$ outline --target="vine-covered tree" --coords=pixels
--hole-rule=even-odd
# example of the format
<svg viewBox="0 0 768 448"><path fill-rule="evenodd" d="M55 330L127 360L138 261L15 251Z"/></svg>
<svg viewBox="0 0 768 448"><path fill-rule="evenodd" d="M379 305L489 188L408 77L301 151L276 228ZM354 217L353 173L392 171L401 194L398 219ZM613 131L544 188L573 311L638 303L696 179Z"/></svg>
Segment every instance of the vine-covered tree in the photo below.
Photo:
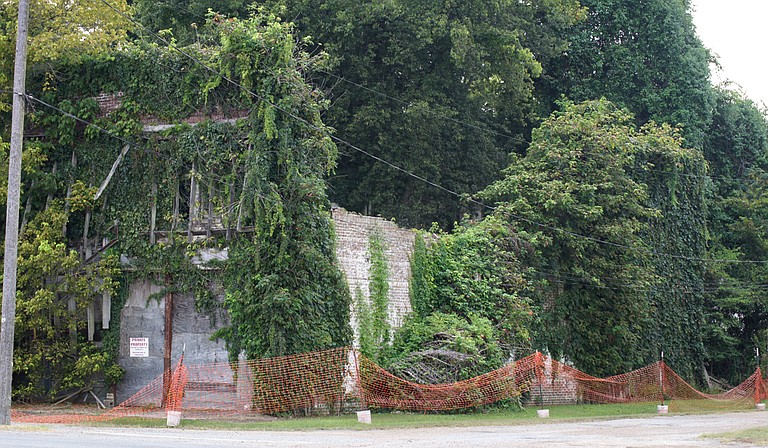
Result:
<svg viewBox="0 0 768 448"><path fill-rule="evenodd" d="M85 314L94 299L104 293L113 294L117 285L115 280L120 275L116 256L104 257L100 262L83 267L79 255L66 246L62 231L67 215L59 204L37 215L21 235L18 263L19 274L14 355L14 398L28 400L53 398L63 391L90 386L96 375L105 375L110 384L121 378L122 372L112 354L104 352L87 339Z"/></svg>
<svg viewBox="0 0 768 448"><path fill-rule="evenodd" d="M334 233L324 177L336 167L336 149L320 116L322 109L321 95L305 81L303 71L312 68L312 57L296 46L292 25L275 22L263 24L260 16L241 21L235 20L223 25L219 64L223 74L233 77L245 88L257 95L247 135L248 146L242 157L244 164L244 186L241 197L246 219L253 222L254 230L251 239L239 238L230 247L225 286L227 291L226 305L232 325L219 333L226 341L235 360L242 351L250 358L291 354L347 345L352 341L349 317L351 300L342 274L336 262Z"/></svg>
<svg viewBox="0 0 768 448"><path fill-rule="evenodd" d="M200 310L218 305L207 287L212 283L217 271L200 271L189 261L201 247L227 243L229 260L215 268L223 270L218 283L226 295L224 306L229 313L231 326L221 332L235 359L242 353L253 358L348 345L351 339L349 324L349 295L335 259L333 230L324 177L335 167L336 149L320 116L326 105L321 93L307 83L304 76L323 60L323 55L310 55L297 46L293 26L259 14L243 21L215 15L200 30L200 40L179 52L177 44L166 45L139 40L125 45L106 56L62 61L50 67L55 77L38 74L29 84L35 97L94 122L112 135L81 127L74 119L41 105L30 120L44 131L39 140L49 148L51 157L42 163L53 179L44 190L53 198L70 197L71 219L65 231L70 245L105 235L118 222L121 240L115 248L131 260L134 270L155 280L171 277L170 291L196 294ZM179 124L160 134L144 134L142 120L150 117L174 124L198 113L241 117L238 123L205 121L194 126ZM92 95L113 93L120 103L108 115L101 113ZM198 227L210 230L214 222L227 230L220 241L212 235L200 242L193 234ZM46 210L47 195L31 192L30 211ZM114 175L96 204L92 195L104 179ZM73 198L85 199L89 209L75 211Z"/></svg>
<svg viewBox="0 0 768 448"><path fill-rule="evenodd" d="M646 364L659 360L662 350L668 364L689 381L705 384L702 330L704 323L705 259L707 255L707 206L706 199L708 187L707 166L701 151L687 147L676 129L664 126L657 132L649 132L638 147L636 169L631 173L634 179L647 187L648 205L660 213L648 220L648 227L640 234L654 254L650 262L659 281L645 292L652 311L652 319L642 333L642 342L638 348ZM652 124L644 127L653 130L658 128Z"/></svg>
<svg viewBox="0 0 768 448"><path fill-rule="evenodd" d="M534 248L523 234L519 234L510 228L498 216L489 216L478 222L466 221L459 225L450 233L439 233L435 236L427 238L429 244L422 238L417 239L412 263L411 300L415 316L422 320L437 312L456 315L464 319L476 316L489 319L496 331L498 344L510 354L524 352L530 348L531 311L525 275L526 266L532 258Z"/></svg>
<svg viewBox="0 0 768 448"><path fill-rule="evenodd" d="M709 197L711 258L730 262L711 262L707 281L713 285L706 296L707 324L704 329L708 365L711 375L736 383L754 370L753 356L755 347L765 347L766 340L765 325L768 320L768 305L765 300L764 291L768 242L765 195L768 166L768 124L765 113L739 92L718 88L712 122L703 148L712 173L712 191Z"/></svg>
<svg viewBox="0 0 768 448"><path fill-rule="evenodd" d="M645 186L633 179L631 174L640 148L668 131L652 126L637 131L632 124L632 115L604 99L580 104L561 103L562 110L556 112L535 130L526 156L516 159L504 172L505 177L482 192L482 198L498 203L494 213L514 229L523 229L537 241L540 259L535 271L544 286L537 304L541 325L533 341L556 357L565 356L580 369L596 375L610 375L636 367L642 360L638 350L644 328L651 311L644 292L653 280L653 272L648 262L647 247L641 237L649 219L659 213L647 205L647 192Z"/></svg>

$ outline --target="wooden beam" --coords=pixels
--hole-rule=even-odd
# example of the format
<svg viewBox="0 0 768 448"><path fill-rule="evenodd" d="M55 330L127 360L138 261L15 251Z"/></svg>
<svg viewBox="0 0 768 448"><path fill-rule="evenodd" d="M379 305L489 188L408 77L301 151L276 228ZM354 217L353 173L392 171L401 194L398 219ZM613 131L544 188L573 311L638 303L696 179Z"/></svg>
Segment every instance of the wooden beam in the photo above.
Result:
<svg viewBox="0 0 768 448"><path fill-rule="evenodd" d="M111 307L112 303L111 294L109 291L105 291L102 295L102 329L109 329L111 318Z"/></svg>
<svg viewBox="0 0 768 448"><path fill-rule="evenodd" d="M172 292L168 291L165 296L165 310L164 341L164 372L163 381L164 385L163 390L163 406L165 406L167 401L171 378L171 362L173 335L173 315L174 303L173 305L174 296ZM171 279L170 275L165 275L165 287L170 288L172 279Z"/></svg>
<svg viewBox="0 0 768 448"><path fill-rule="evenodd" d="M97 200L108 186L119 165L124 157L127 153L130 148L130 145L126 144L121 151L112 166L110 171L105 179L97 191L93 200Z"/></svg>
<svg viewBox="0 0 768 448"><path fill-rule="evenodd" d="M150 244L154 245L156 241L155 232L156 227L157 205L157 191L158 187L156 179L153 178L153 182L151 188L151 199L150 226Z"/></svg>

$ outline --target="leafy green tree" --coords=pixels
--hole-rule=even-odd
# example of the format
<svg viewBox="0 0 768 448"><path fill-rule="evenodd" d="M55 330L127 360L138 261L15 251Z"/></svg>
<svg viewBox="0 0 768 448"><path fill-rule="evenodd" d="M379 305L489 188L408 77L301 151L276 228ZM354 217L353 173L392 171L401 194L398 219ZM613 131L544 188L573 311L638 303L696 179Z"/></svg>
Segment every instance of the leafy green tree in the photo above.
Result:
<svg viewBox="0 0 768 448"><path fill-rule="evenodd" d="M544 68L550 75L540 86L539 95L553 101L564 95L576 101L589 100L604 97L631 111L640 125L652 120L682 126L687 146L701 149L711 118L713 103L712 88L709 81L709 64L711 57L696 35L691 16L689 0L582 0L582 4L588 9L587 19L568 32L569 49L562 57L554 59Z"/></svg>
<svg viewBox="0 0 768 448"><path fill-rule="evenodd" d="M92 383L97 375L115 371L115 359L111 354L102 351L93 343L86 340L86 308L103 293L114 294L120 269L115 256L104 257L100 262L83 266L77 253L68 248L61 232L68 215L59 207L52 206L46 212L40 213L26 228L20 240L18 264L18 284L14 360L14 398L26 400L52 398L61 392L73 388L82 388Z"/></svg>
<svg viewBox="0 0 768 448"><path fill-rule="evenodd" d="M645 292L652 310L652 319L643 331L638 353L642 354L645 365L658 360L662 350L668 364L687 380L701 384L705 384L704 361L705 354L702 337L704 321L704 297L707 265L702 261L707 258L708 214L707 193L709 186L706 161L700 151L686 146L677 130L666 125L659 127L653 124L643 127L648 129L636 156L636 167L632 173L634 179L646 186L648 205L660 213L650 218L646 230L640 235L654 254L650 261L658 281Z"/></svg>
<svg viewBox="0 0 768 448"><path fill-rule="evenodd" d="M622 372L637 366L641 361L638 351L642 331L651 312L643 290L654 280L641 232L647 228L647 220L657 215L657 211L647 205L647 189L631 177L639 147L665 130L653 127L636 130L632 124L633 116L604 99L580 104L566 103L534 132L527 156L517 159L504 171L505 177L482 192L482 198L498 203L494 214L507 222L510 227L528 232L536 243L541 258L535 271L544 283L538 305L542 325L534 338L536 344L548 350L556 357L565 356L578 368L598 376Z"/></svg>
<svg viewBox="0 0 768 448"><path fill-rule="evenodd" d="M248 18L248 6L251 2L239 0L134 0L132 5L135 12L136 19L151 31L155 32L170 30L175 39L184 46L199 41L199 31L204 25L210 12L221 14L228 17Z"/></svg>
<svg viewBox="0 0 768 448"><path fill-rule="evenodd" d="M766 172L768 168L768 121L764 112L738 92L725 89L716 89L716 105L703 150L712 172L712 190L709 197L710 221L710 250L712 258L727 260L731 263L712 262L709 266L707 281L712 287L708 288L706 299L707 324L704 329L708 367L713 376L735 383L752 373L754 367L753 356L755 347L765 348L766 336L764 330L768 313L763 286L767 275L765 263L752 263L768 259L766 225Z"/></svg>
<svg viewBox="0 0 768 448"><path fill-rule="evenodd" d="M768 267L765 262L768 258L768 203L765 198L768 193L768 176L764 171L756 170L744 181L747 185L746 191L737 191L719 204L723 213L732 218L726 225L712 251L712 258L729 260L733 263L712 262L708 280L718 286L710 288L707 297L707 325L704 330L710 374L735 384L753 372L756 366L754 361L755 347L765 351L768 334L764 331L768 323L768 301L765 294L765 280L768 276Z"/></svg>
<svg viewBox="0 0 768 448"><path fill-rule="evenodd" d="M318 80L327 86L332 104L325 121L338 130L339 137L362 149L458 193L473 193L495 179L509 152L522 148L534 106L533 81L541 72L538 56L563 50L557 31L579 19L581 12L577 2L567 0L440 3L403 0L354 2L348 1L285 0L277 3L285 7L284 17L295 18L302 32L320 42L333 57L334 67ZM427 226L434 221L449 227L466 209L456 198L350 148L343 146L337 175L331 179L331 199L359 212L396 218L406 226Z"/></svg>
<svg viewBox="0 0 768 448"><path fill-rule="evenodd" d="M523 234L519 234L508 227L496 216L490 216L479 222L464 222L449 233L439 233L434 237L426 236L431 242L426 244L423 238L417 238L412 264L411 301L416 316L423 319L436 312L456 315L465 319L476 316L488 319L494 326L498 339L498 344L510 353L530 350L531 311L525 271L525 262L532 257L533 248Z"/></svg>
<svg viewBox="0 0 768 448"><path fill-rule="evenodd" d="M243 155L245 184L242 195L246 222L253 222L253 237L240 237L230 245L225 286L227 294L225 304L232 325L218 333L226 340L234 360L243 351L248 358L283 355L346 345L352 341L349 323L350 296L335 258L334 234L324 178L335 166L336 150L319 116L323 105L314 99L321 95L305 82L301 71L312 64L309 55L296 46L292 26L256 16L244 21L229 21L221 25L220 70L257 94L259 98L253 99L255 112L248 128L248 147Z"/></svg>

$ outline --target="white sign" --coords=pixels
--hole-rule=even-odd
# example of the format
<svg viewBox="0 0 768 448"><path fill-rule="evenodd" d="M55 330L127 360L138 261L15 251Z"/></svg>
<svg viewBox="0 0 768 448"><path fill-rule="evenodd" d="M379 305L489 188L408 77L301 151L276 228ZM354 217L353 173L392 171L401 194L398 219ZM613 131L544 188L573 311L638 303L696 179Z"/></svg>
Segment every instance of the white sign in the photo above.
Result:
<svg viewBox="0 0 768 448"><path fill-rule="evenodd" d="M130 357L149 357L149 343L148 338L130 338Z"/></svg>

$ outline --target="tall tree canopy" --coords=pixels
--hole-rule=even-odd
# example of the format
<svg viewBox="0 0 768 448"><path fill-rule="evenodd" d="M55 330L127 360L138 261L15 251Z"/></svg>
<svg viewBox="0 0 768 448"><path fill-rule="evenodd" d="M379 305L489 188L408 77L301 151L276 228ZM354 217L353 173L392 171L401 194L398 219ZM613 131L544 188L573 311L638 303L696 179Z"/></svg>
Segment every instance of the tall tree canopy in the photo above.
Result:
<svg viewBox="0 0 768 448"><path fill-rule="evenodd" d="M536 342L557 356L564 355L581 369L597 375L606 375L626 371L644 362L642 344L655 304L646 299L646 293L656 280L648 244L642 238L652 220L660 216L659 210L650 204L647 186L637 180L637 173L651 167L648 152L681 152L680 141L670 128L651 125L636 130L631 114L605 100L577 104L565 103L533 133L532 142L525 157L518 158L504 172L504 178L483 191L481 197L498 203L494 214L507 220L512 227L532 234L538 243L540 260L535 271L543 286L538 304L542 325Z"/></svg>
<svg viewBox="0 0 768 448"><path fill-rule="evenodd" d="M523 148L534 108L533 80L541 74L540 58L550 57L564 49L560 31L579 19L582 13L576 1L566 0L441 3L402 0L354 2L339 0L329 2L284 0L285 17L295 18L301 30L323 44L336 63L323 78L333 103L325 121L337 129L339 138L457 193L473 193L495 179L509 152ZM395 218L409 226L428 226L433 220L447 226L460 217L463 209L458 199L350 148L341 146L342 155L336 177L331 179L331 198L353 210Z"/></svg>
<svg viewBox="0 0 768 448"><path fill-rule="evenodd" d="M768 260L767 205L765 199L768 168L768 121L765 110L761 110L752 102L735 91L718 89L712 123L706 137L704 149L712 174L712 190L709 197L711 248L712 258L729 260L733 263L711 263L708 280L714 285L706 296L707 325L704 330L708 362L711 374L735 382L754 367L752 356L755 347L764 347L768 336L764 329L768 320L768 304L765 299L765 280L768 276L767 266L763 261Z"/></svg>
<svg viewBox="0 0 768 448"><path fill-rule="evenodd" d="M710 54L697 37L692 21L689 0L581 0L588 9L587 19L571 30L568 36L570 46L563 56L554 60L545 68L549 75L541 85L541 95L556 100L562 94L579 101L604 97L630 110L640 125L651 120L682 126L687 146L701 149L711 117L713 98L709 77Z"/></svg>
<svg viewBox="0 0 768 448"><path fill-rule="evenodd" d="M153 32L170 31L172 36L183 45L187 45L195 42L199 39L198 31L205 25L209 12L221 14L231 17L248 18L248 5L252 2L245 0L134 0L132 4L136 19L144 26Z"/></svg>

